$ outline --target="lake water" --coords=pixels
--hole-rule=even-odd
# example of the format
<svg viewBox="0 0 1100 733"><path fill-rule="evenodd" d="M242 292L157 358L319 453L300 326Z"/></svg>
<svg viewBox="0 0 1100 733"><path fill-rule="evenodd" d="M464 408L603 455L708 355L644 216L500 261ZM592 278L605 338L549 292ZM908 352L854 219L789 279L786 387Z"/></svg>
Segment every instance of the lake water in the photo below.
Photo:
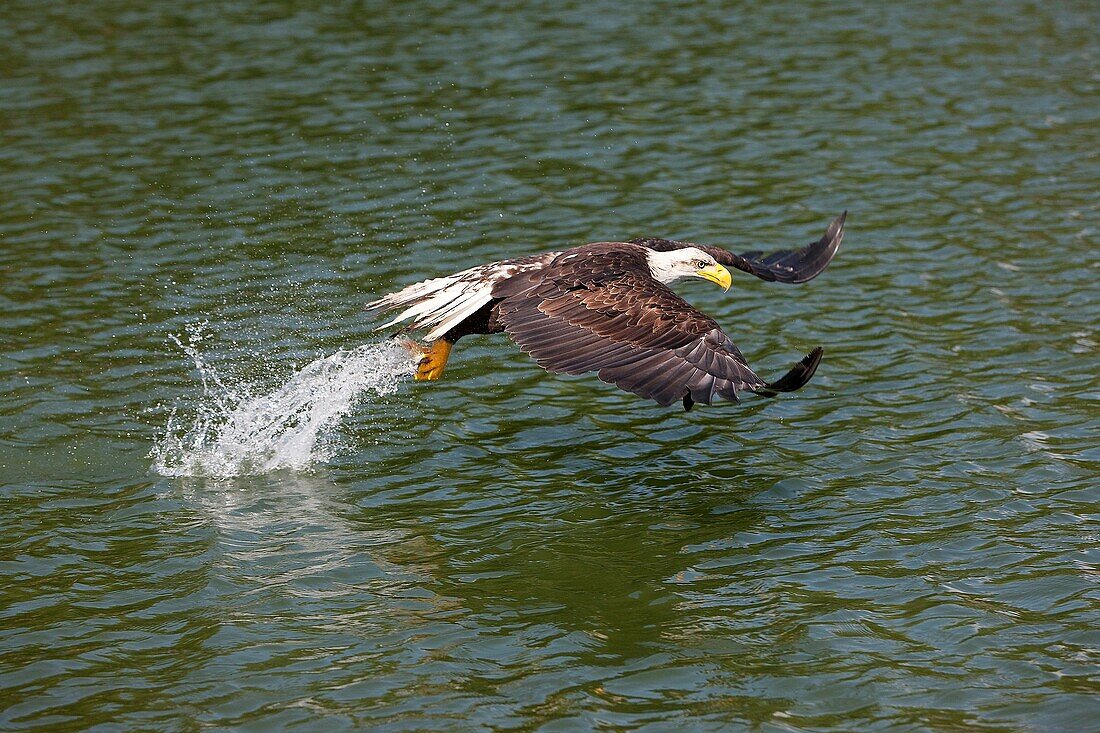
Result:
<svg viewBox="0 0 1100 733"><path fill-rule="evenodd" d="M1100 196L1100 11L1094 2L877 4L339 3L309 11L287 2L146 4L123 0L83 4L8 2L0 11L0 493L0 730L758 730L763 731L1096 730L1100 706L1100 489ZM812 284L791 288L739 276L728 293L700 281L676 289L727 327L755 368L772 379L816 344L826 347L823 364L806 390L768 402L666 410L590 378L548 376L502 336L463 340L443 381L419 384L362 313L365 301L410 282L494 259L599 240L660 235L753 250L808 243L847 208L847 236L835 263Z"/></svg>

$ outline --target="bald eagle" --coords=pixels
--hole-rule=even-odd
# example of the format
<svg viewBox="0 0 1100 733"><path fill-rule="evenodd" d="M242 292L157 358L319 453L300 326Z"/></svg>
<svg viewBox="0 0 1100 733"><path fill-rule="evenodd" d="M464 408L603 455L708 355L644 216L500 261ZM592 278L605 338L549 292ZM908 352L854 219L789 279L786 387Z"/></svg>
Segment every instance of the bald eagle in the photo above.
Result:
<svg viewBox="0 0 1100 733"><path fill-rule="evenodd" d="M767 281L796 284L807 282L823 272L842 242L846 212L833 221L821 239L797 250L735 254L719 247L657 238L640 238L625 242L598 242L564 250L498 261L414 284L367 304L369 310L400 313L377 331L407 320L404 330L425 329L426 348L406 341L418 360L416 380L437 380L442 374L454 343L467 334L505 332L547 371L577 375L595 371L600 379L665 406L681 401L686 411L697 403L711 404L716 396L739 403L738 393L745 391L768 397L800 389L814 376L824 350L815 348L783 377L767 384L748 365L745 357L716 321L691 306L667 286L681 277L699 277L729 289L732 267Z"/></svg>

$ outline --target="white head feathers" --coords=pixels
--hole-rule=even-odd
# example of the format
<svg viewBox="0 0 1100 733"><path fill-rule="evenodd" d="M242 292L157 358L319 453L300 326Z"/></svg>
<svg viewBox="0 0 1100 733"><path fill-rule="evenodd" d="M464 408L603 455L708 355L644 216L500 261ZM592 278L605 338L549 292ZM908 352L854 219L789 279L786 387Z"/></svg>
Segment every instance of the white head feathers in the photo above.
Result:
<svg viewBox="0 0 1100 733"><path fill-rule="evenodd" d="M694 276L699 270L717 264L712 256L695 247L688 247L664 252L650 251L646 253L648 265L654 279L667 284L681 277Z"/></svg>

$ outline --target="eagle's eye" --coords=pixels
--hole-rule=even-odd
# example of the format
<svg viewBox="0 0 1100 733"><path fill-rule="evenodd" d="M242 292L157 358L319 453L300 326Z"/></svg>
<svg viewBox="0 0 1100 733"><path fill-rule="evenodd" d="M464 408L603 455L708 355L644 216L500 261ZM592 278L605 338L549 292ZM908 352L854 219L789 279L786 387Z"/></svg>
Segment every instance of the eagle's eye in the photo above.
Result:
<svg viewBox="0 0 1100 733"><path fill-rule="evenodd" d="M698 269L703 269L708 266L707 262L703 260L696 260L693 265Z"/></svg>

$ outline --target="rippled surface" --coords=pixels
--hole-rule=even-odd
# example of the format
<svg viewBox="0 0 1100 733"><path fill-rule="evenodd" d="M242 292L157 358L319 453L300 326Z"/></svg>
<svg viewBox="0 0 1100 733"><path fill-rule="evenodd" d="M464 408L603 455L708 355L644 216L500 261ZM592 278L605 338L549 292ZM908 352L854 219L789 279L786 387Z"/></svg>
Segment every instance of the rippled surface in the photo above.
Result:
<svg viewBox="0 0 1100 733"><path fill-rule="evenodd" d="M1097 206L1100 57L1096 4L770 5L758 8L576 4L342 4L317 12L280 4L14 3L0 11L0 191L0 507L0 727L9 730L257 728L430 729L1086 730L1096 723L1100 639L1097 589L1098 367ZM755 249L809 242L844 207L851 211L846 242L832 268L808 286L790 289L741 277L728 295L697 282L679 290L727 326L767 377L820 342L826 361L807 390L771 403L666 411L588 378L550 378L500 337L463 342L444 381L367 399L347 414L333 436L344 448L314 468L238 479L159 478L150 457L172 409L200 411L203 392L190 360L168 337L206 321L204 355L227 379L275 390L310 361L374 341L360 305L397 285L505 255L649 233Z"/></svg>

